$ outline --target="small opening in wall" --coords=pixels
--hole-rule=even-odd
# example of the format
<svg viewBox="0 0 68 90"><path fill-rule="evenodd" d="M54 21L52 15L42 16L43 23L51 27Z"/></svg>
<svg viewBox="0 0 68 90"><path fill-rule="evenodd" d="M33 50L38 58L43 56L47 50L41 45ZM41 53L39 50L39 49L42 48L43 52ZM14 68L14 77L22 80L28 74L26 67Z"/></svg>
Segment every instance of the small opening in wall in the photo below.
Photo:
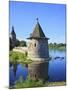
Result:
<svg viewBox="0 0 68 90"><path fill-rule="evenodd" d="M35 73L35 78L38 82L38 78L36 74Z"/></svg>
<svg viewBox="0 0 68 90"><path fill-rule="evenodd" d="M35 73L35 77L36 79L36 75Z"/></svg>
<svg viewBox="0 0 68 90"><path fill-rule="evenodd" d="M36 48L36 44L35 42L35 46Z"/></svg>

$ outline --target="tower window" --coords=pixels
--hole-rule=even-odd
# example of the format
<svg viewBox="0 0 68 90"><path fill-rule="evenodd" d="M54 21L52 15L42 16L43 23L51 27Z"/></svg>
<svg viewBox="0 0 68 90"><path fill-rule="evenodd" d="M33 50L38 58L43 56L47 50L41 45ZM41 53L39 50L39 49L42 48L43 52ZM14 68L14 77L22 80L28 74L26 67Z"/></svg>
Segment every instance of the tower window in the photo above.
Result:
<svg viewBox="0 0 68 90"><path fill-rule="evenodd" d="M34 46L36 47L36 42Z"/></svg>

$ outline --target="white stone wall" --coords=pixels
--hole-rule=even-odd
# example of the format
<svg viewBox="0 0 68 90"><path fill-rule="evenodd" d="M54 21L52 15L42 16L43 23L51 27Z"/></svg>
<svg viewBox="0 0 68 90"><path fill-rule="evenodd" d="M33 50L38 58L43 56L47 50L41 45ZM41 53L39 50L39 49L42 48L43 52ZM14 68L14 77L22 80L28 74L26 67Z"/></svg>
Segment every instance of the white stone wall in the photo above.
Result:
<svg viewBox="0 0 68 90"><path fill-rule="evenodd" d="M16 47L12 50L15 51L20 52L26 54L24 53L28 52L27 47Z"/></svg>

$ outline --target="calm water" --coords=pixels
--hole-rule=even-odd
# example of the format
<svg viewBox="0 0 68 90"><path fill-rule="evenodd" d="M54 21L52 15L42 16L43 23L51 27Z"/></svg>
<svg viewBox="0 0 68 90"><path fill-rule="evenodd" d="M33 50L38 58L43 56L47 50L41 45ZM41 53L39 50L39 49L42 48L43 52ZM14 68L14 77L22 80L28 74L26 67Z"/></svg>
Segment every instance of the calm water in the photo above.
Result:
<svg viewBox="0 0 68 90"><path fill-rule="evenodd" d="M55 52L54 50L50 51L50 56L52 56L52 60L49 62L49 71L48 71L48 74L49 74L49 81L65 81L66 80L66 54L65 51L58 51L57 49ZM54 59L54 57L59 57L60 58ZM62 57L65 57L63 59L61 59ZM61 57L61 58L60 57Z"/></svg>
<svg viewBox="0 0 68 90"><path fill-rule="evenodd" d="M65 51L51 50L50 50L49 54L52 58L50 62L49 60L49 71L48 69L49 80L47 81L65 81L66 79L66 60ZM16 77L14 76L13 67L13 65L10 69L10 73L9 71L10 75L9 73L10 77L10 84L13 84L14 82L14 81L18 80L21 75L25 80L28 74L28 69L21 64L20 64L17 66ZM56 57L58 58L55 58Z"/></svg>

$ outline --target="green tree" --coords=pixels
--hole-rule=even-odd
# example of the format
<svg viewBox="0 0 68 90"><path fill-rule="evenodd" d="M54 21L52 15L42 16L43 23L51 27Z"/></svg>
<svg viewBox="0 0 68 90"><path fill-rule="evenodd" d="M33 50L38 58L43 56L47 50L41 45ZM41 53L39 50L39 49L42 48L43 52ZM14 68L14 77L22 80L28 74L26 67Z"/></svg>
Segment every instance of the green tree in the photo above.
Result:
<svg viewBox="0 0 68 90"><path fill-rule="evenodd" d="M16 43L16 47L19 46L20 46L20 42L17 38Z"/></svg>
<svg viewBox="0 0 68 90"><path fill-rule="evenodd" d="M20 41L20 46L26 46L26 41L22 41L24 40Z"/></svg>
<svg viewBox="0 0 68 90"><path fill-rule="evenodd" d="M40 80L31 79L29 75L25 81L22 76L21 76L17 82L16 80L16 85L15 83L14 88L25 88L34 87L38 87L43 86L43 82L44 81Z"/></svg>

